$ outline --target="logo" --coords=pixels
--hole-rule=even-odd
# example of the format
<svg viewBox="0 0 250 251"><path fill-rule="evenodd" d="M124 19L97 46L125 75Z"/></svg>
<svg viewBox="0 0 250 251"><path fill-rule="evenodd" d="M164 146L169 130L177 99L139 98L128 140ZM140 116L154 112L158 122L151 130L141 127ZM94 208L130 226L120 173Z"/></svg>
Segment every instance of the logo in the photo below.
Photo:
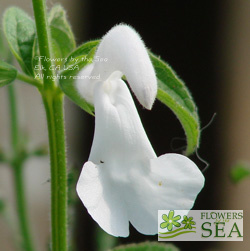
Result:
<svg viewBox="0 0 250 251"><path fill-rule="evenodd" d="M243 241L243 210L175 210L158 210L158 241Z"/></svg>

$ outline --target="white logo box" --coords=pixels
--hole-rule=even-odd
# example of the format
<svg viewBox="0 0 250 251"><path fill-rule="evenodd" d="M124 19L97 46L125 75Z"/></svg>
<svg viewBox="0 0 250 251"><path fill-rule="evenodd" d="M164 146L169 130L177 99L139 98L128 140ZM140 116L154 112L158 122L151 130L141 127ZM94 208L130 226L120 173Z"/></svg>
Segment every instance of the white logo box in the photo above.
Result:
<svg viewBox="0 0 250 251"><path fill-rule="evenodd" d="M243 210L158 210L158 241L243 241Z"/></svg>

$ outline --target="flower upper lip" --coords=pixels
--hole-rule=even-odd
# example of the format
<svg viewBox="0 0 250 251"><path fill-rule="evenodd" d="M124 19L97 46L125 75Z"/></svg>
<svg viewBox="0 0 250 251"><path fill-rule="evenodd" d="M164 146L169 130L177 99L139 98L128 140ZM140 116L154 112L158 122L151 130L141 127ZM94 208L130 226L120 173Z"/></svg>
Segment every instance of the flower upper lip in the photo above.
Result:
<svg viewBox="0 0 250 251"><path fill-rule="evenodd" d="M108 58L107 62L98 61L89 65L82 70L79 75L90 75L95 76L100 74L101 81L103 82L112 77L119 79L124 75L125 75L129 83L139 102L147 109L151 109L157 93L157 82L156 75L145 46L139 35L130 27L126 25L118 25L111 29L102 39L97 49L95 56L102 58ZM79 81L77 83L78 90L85 99L92 104L94 104L94 87L96 83L96 80L92 79L91 80ZM117 73L117 76L112 74Z"/></svg>

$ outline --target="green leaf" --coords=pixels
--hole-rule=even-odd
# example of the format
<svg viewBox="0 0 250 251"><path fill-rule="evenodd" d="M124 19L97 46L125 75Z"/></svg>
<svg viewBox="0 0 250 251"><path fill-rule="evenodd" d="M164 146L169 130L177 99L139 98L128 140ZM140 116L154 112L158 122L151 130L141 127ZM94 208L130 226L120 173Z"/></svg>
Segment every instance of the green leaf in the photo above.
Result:
<svg viewBox="0 0 250 251"><path fill-rule="evenodd" d="M157 76L158 82L158 91L157 98L163 103L169 107L175 114L181 123L186 135L187 139L187 146L185 154L189 155L193 153L199 145L200 133L200 129L199 118L197 113L197 109L195 105L191 95L184 83L176 74L170 66L158 57L153 54L149 52L150 57L154 67Z"/></svg>
<svg viewBox="0 0 250 251"><path fill-rule="evenodd" d="M65 64L66 66L74 64L74 63L76 60L74 59L79 59L83 58L83 62L84 60L86 55L88 55L91 50L97 47L97 46L100 42L100 40L95 40L87 42L80 46L68 56L68 58Z"/></svg>
<svg viewBox="0 0 250 251"><path fill-rule="evenodd" d="M98 226L96 228L96 250L101 251L109 251L116 246L117 246L118 242L118 238L115 237L106 233L105 231Z"/></svg>
<svg viewBox="0 0 250 251"><path fill-rule="evenodd" d="M46 145L42 145L38 146L35 150L28 154L31 156L35 156L40 157L49 155L48 154L48 146Z"/></svg>
<svg viewBox="0 0 250 251"><path fill-rule="evenodd" d="M0 61L0 87L2 87L10 83L15 80L17 75L17 71L13 66L2 61Z"/></svg>
<svg viewBox="0 0 250 251"><path fill-rule="evenodd" d="M6 62L10 62L11 60L11 54L8 47L7 48L6 42L4 36L4 35L0 29L0 60L2 60Z"/></svg>
<svg viewBox="0 0 250 251"><path fill-rule="evenodd" d="M67 178L68 192L68 204L69 206L73 206L77 204L78 200L78 197L75 189L75 185L77 182L79 175L79 173L75 167L71 167L69 170Z"/></svg>
<svg viewBox="0 0 250 251"><path fill-rule="evenodd" d="M35 24L33 20L21 9L15 7L11 7L6 11L4 15L3 22L4 32L11 50L13 54L16 58L24 72L29 75L33 76L33 69L32 65L34 41L36 33Z"/></svg>
<svg viewBox="0 0 250 251"><path fill-rule="evenodd" d="M6 161L6 157L4 152L0 146L0 163L4 163Z"/></svg>
<svg viewBox="0 0 250 251"><path fill-rule="evenodd" d="M41 68L42 70L41 60L39 60L40 53L39 48L37 35L34 40L33 49L33 50L32 67L34 72L34 76L35 78L39 78L41 79L40 77L42 73L42 72Z"/></svg>
<svg viewBox="0 0 250 251"><path fill-rule="evenodd" d="M3 213L6 207L6 205L5 201L1 198L0 199L0 214Z"/></svg>
<svg viewBox="0 0 250 251"><path fill-rule="evenodd" d="M54 58L57 59L56 64L60 65L64 62L63 58L64 60L75 48L75 41L73 33L69 24L66 17L66 13L62 6L58 4L57 4L50 10L48 21L49 19L49 26L50 28L52 45L53 53Z"/></svg>
<svg viewBox="0 0 250 251"><path fill-rule="evenodd" d="M68 57L67 64L65 64L66 69L60 73L59 83L62 90L69 98L84 110L90 114L93 115L94 110L93 106L86 102L81 96L75 87L75 82L77 78L77 76L80 70L88 64L91 63L95 53L96 47L96 43L90 42L86 43L80 47ZM87 54L81 54L81 52Z"/></svg>
<svg viewBox="0 0 250 251"><path fill-rule="evenodd" d="M232 168L230 174L231 178L234 183L239 183L243 179L249 176L250 176L250 164L248 163L238 162L240 163L235 164Z"/></svg>
<svg viewBox="0 0 250 251"><path fill-rule="evenodd" d="M157 242L143 242L145 243L133 244L125 245L112 249L112 251L178 251L179 249L173 245L171 244L161 244Z"/></svg>
<svg viewBox="0 0 250 251"><path fill-rule="evenodd" d="M0 30L0 58L3 59L4 59L5 48L4 39L1 29Z"/></svg>

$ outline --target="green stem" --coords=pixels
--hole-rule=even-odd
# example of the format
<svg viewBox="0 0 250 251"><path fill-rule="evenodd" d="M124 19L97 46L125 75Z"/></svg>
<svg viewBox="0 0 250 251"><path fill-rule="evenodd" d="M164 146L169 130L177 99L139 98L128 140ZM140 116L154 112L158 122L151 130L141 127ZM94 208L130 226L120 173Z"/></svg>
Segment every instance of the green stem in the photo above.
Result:
<svg viewBox="0 0 250 251"><path fill-rule="evenodd" d="M17 79L29 84L34 86L38 88L39 89L41 89L43 85L43 84L40 80L29 77L29 76L19 72L17 74Z"/></svg>
<svg viewBox="0 0 250 251"><path fill-rule="evenodd" d="M49 95L48 93L43 96L43 100L46 111L48 128L49 140L50 151L51 171L51 213L52 251L67 251L67 175L66 164L65 143L65 139L63 105L63 95L59 93Z"/></svg>
<svg viewBox="0 0 250 251"><path fill-rule="evenodd" d="M22 236L23 242L23 250L30 251L34 250L33 243L31 237L31 232L29 226L27 209L27 205L25 193L25 188L24 183L25 185L23 174L23 162L22 155L20 147L20 137L18 120L17 111L16 99L15 90L13 85L8 85L8 89L10 108L11 133L11 139L12 143L13 155L12 165L14 173L14 178L17 208L19 223L20 232Z"/></svg>
<svg viewBox="0 0 250 251"><path fill-rule="evenodd" d="M49 138L51 169L51 222L52 244L52 251L67 251L67 178L66 165L65 142L64 122L63 105L63 94L57 85L54 77L56 73L51 69L53 69L51 60L42 60L41 62L43 67L44 83L44 90L41 91L46 112ZM45 0L32 0L38 38L39 48L41 57L49 59L51 58L51 47L49 30L47 18Z"/></svg>
<svg viewBox="0 0 250 251"><path fill-rule="evenodd" d="M23 250L28 251L33 251L34 247L33 242L31 237L31 233L28 221L28 215L26 199L25 192L24 181L24 177L23 168L22 164L16 164L14 167L14 179L15 183L16 199L18 215L20 228L23 238Z"/></svg>
<svg viewBox="0 0 250 251"><path fill-rule="evenodd" d="M63 105L63 93L57 85L54 77L55 73L52 69L52 60L42 60L44 79L43 77L44 85L44 90L41 91L46 112L48 128L50 153L51 183L51 223L52 245L52 251L67 251L67 172L66 165L65 142L64 122ZM36 24L40 55L44 59L51 59L51 47L49 30L47 18L45 0L32 0Z"/></svg>
<svg viewBox="0 0 250 251"><path fill-rule="evenodd" d="M55 87L56 87L55 80L50 77L55 75L53 69L51 60L45 60L47 57L47 59L51 59L51 55L50 37L47 19L46 9L46 5L45 0L32 0L35 19L39 45L40 55L42 58L41 62L45 70L43 70L44 78L44 86L45 90L51 89Z"/></svg>
<svg viewBox="0 0 250 251"><path fill-rule="evenodd" d="M16 97L15 90L13 84L11 84L8 86L9 104L10 109L10 113L11 119L10 117L11 127L11 141L14 154L18 153L19 151L19 132L18 119L17 110Z"/></svg>

